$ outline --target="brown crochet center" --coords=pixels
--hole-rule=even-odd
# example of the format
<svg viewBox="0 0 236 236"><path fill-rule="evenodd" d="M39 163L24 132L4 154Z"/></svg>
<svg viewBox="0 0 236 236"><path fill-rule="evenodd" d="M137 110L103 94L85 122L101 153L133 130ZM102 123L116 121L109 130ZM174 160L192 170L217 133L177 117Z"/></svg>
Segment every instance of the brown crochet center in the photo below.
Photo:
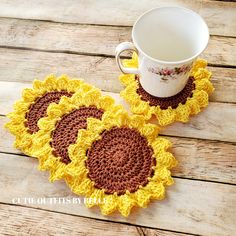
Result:
<svg viewBox="0 0 236 236"><path fill-rule="evenodd" d="M80 129L86 129L87 125L87 118L90 117L101 119L104 112L102 109L98 109L97 107L93 106L86 107L84 106L78 109L74 110L70 113L63 116L60 121L57 122L55 130L52 132L51 136L52 138L51 145L53 149L53 153L56 157L60 157L60 161L66 164L70 163L70 159L68 153L68 149L69 145L74 144L76 141L79 128Z"/></svg>
<svg viewBox="0 0 236 236"><path fill-rule="evenodd" d="M139 87L137 90L137 92L141 97L142 100L148 102L152 106L160 106L161 109L167 109L169 106L173 108L173 109L177 108L180 103L183 104L185 104L188 98L191 97L192 97L193 90L195 89L194 79L193 77L189 77L189 79L186 85L182 91L175 95L170 97L164 98L156 97L151 95L144 90L141 85L138 78L137 77Z"/></svg>
<svg viewBox="0 0 236 236"><path fill-rule="evenodd" d="M94 142L91 148L87 152L86 166L89 171L88 176L95 184L95 188L104 189L106 194L111 194L115 192L119 195L125 194L126 190L130 192L135 192L140 186L145 186L148 182L148 177L150 177L154 174L152 167L156 165L156 161L153 157L153 150L148 144L147 139L141 135L136 129L125 127L117 128L119 127L115 127L110 130L103 132L100 139Z"/></svg>
<svg viewBox="0 0 236 236"><path fill-rule="evenodd" d="M46 116L46 112L49 105L54 102L57 103L59 103L61 97L64 96L71 97L73 93L72 93L65 91L51 91L53 92L48 92L46 93L41 97L37 99L36 100L33 104L31 104L28 112L27 112L25 117L27 121L25 122L25 126L28 127L28 132L32 134L38 132L39 128L37 124L38 120L41 118Z"/></svg>

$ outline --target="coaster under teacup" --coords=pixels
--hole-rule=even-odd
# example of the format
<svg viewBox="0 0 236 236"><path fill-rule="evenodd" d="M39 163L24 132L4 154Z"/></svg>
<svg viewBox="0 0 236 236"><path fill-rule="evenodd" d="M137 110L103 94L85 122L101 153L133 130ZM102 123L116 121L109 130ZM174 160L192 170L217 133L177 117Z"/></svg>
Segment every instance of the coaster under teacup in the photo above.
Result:
<svg viewBox="0 0 236 236"><path fill-rule="evenodd" d="M194 115L200 112L202 108L207 107L209 99L209 95L214 89L212 84L210 80L211 76L211 72L206 69L207 64L206 60L198 59L193 65L192 71L187 83L183 90L177 94L171 97L163 98L153 96L145 91L142 87L139 81L138 77L132 74L124 74L119 77L120 81L125 87L123 91L122 90L120 94L131 107L131 111L135 114L143 114L148 121L153 115L157 118L159 125L164 126L170 124L176 121L185 122L189 122L190 115ZM132 59L123 60L123 65L128 68L138 67L138 57L134 52Z"/></svg>
<svg viewBox="0 0 236 236"><path fill-rule="evenodd" d="M14 111L8 114L7 116L10 120L5 126L15 137L14 145L23 152L28 155L32 155L32 151L34 151L33 145L35 140L35 136L39 129L37 122L42 117L46 116L46 112L48 107L51 103L58 103L62 97L70 97L77 91L88 91L93 87L85 83L81 80L77 79L71 79L67 76L63 75L57 78L53 75L49 75L42 81L38 80L34 80L33 84L33 88L27 88L23 90L21 100L17 101L14 105Z"/></svg>

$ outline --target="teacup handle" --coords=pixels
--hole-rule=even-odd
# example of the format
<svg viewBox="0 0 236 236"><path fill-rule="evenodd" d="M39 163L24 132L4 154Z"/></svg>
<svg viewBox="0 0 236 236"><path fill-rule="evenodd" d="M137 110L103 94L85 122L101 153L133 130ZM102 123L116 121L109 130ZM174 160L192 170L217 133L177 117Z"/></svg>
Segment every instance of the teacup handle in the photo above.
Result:
<svg viewBox="0 0 236 236"><path fill-rule="evenodd" d="M123 42L121 43L117 46L115 51L116 57L116 61L121 71L125 74L139 74L139 69L137 68L132 68L124 67L122 64L120 57L121 53L127 50L129 50L133 51L137 53L137 50L133 43L129 42Z"/></svg>

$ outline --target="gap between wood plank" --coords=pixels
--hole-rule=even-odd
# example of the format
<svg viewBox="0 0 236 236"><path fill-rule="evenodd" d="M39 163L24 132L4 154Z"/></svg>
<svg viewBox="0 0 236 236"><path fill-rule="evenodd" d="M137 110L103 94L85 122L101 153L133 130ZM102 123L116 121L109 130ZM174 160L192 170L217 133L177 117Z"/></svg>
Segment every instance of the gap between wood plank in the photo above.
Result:
<svg viewBox="0 0 236 236"><path fill-rule="evenodd" d="M54 6L54 2L46 4L42 4L41 8L34 11L29 8L37 8L41 1L35 4L34 2L29 6L15 2L15 9L11 6L13 5L5 0L2 4L3 11L0 15L7 17L25 18L26 13L28 18L35 19L39 18L42 19L48 19L54 21L73 22L96 23L107 24L107 22L113 25L119 24L122 25L132 25L139 15L146 11L155 7L168 6L175 4L192 9L204 17L210 27L210 31L219 32L223 31L223 34L230 35L236 35L232 23L234 19L233 12L234 5L227 2L218 3L217 1L207 1L203 0L199 1L186 1L182 0L174 1L163 1L140 1L140 3L133 6L131 1L122 1L119 3L107 3L105 8L103 4L95 2L84 3L71 3L68 7L65 1L61 2L60 6ZM222 22L224 18L224 9L228 11L229 22ZM98 11L102 11L104 16L100 17L96 14ZM57 16L53 16L53 11L56 7ZM81 13L79 16L75 8L80 9ZM133 11L130 16L130 7ZM113 16L115 11L117 17ZM16 9L21 9L18 13Z"/></svg>
<svg viewBox="0 0 236 236"><path fill-rule="evenodd" d="M67 50L55 50L39 49L27 47L21 47L17 46L17 47L12 46L8 46L0 45L0 48L5 49L21 50L26 51L44 52L51 53L56 53L54 54L61 53L74 55L91 56L96 57L113 58L114 60L115 56L108 54L89 53L87 52L78 52ZM208 63L208 66L219 68L223 68L236 69L236 65L228 65L218 64ZM122 59L129 59L132 57L124 56L119 57Z"/></svg>
<svg viewBox="0 0 236 236"><path fill-rule="evenodd" d="M130 223L144 225L155 228L166 228L177 231L190 232L193 234L214 235L227 235L222 232L234 232L235 226L233 222L235 215L235 186L226 185L215 183L206 183L198 181L175 179L175 185L169 188L165 200L161 201L152 201L147 209L143 209L135 208L129 218L125 219L118 214L114 214L108 217L102 216L97 207L89 210L83 205L77 205L76 209L73 205L57 205L57 211L67 212L78 215L83 215L96 218L109 219L117 221L127 221ZM28 160L22 157L20 162L18 157L11 156L11 159L6 155L2 155L3 178L1 180L0 185L12 191L4 191L1 195L0 200L8 203L12 203L12 199L16 197L21 197L23 198L28 196L36 198L47 197L67 197L69 198L78 197L70 191L63 181L58 181L54 184L48 183L48 173L44 172L40 173L35 166L35 159ZM54 210L55 206L47 205L42 207L47 209ZM184 226L181 222L185 222ZM43 186L40 188L37 186Z"/></svg>
<svg viewBox="0 0 236 236"><path fill-rule="evenodd" d="M39 208L27 205L16 204L10 203L0 202L0 205L2 205L18 207L40 211L46 212L55 213L63 215L67 215L79 218L81 218L98 221L106 223L110 223L126 225L128 226L135 227L137 230L138 232L138 229L142 230L142 228L154 230L158 230L166 232L174 233L178 234L182 234L192 236L201 236L203 235L189 233L185 232L176 231L167 229L155 228L146 226L131 224L133 223L118 221L108 220L97 218L86 216L82 216L70 213L68 213L46 209ZM142 235L147 235L142 231L144 234Z"/></svg>
<svg viewBox="0 0 236 236"><path fill-rule="evenodd" d="M114 25L94 23L95 24L89 23L84 23L66 22L58 21L48 20L40 19L26 18L8 17L4 17L0 16L0 19L7 19L11 20L11 19L15 20L30 21L36 21L48 23L52 23L66 25L72 25L89 26L95 26L108 27L112 27L116 28L117 27L127 28L131 28L134 26L122 25ZM210 36L224 37L227 38L236 38L236 36L230 36L215 34L210 34ZM215 1L223 1L221 0L212 0Z"/></svg>
<svg viewBox="0 0 236 236"><path fill-rule="evenodd" d="M203 110L201 114L194 116L192 116L190 121L186 124L178 122L168 126L161 130L160 135L163 134L173 136L187 137L191 138L192 137L202 139L211 140L232 142L236 142L236 131L235 126L236 112L236 108L235 104L225 104L214 102L210 102L209 107ZM20 91L25 87L25 83L0 82L1 86L0 88L1 94L1 102L5 102L5 107L2 107L1 114L6 114L12 110L12 105L14 101L20 99ZM117 104L122 104L127 111L130 111L129 105L122 99L118 93L107 92L102 95L108 95L114 98ZM157 119L153 119L149 121L157 125ZM222 112L224 115L224 123L222 123Z"/></svg>
<svg viewBox="0 0 236 236"><path fill-rule="evenodd" d="M101 26L77 26L65 25L57 23L41 23L37 21L8 19L0 19L0 25L2 32L2 36L0 44L7 47L17 48L18 47L51 51L79 53L89 53L103 55L110 55L114 56L115 47L122 41L130 41L131 27L129 28ZM211 36L208 47L201 56L206 58L210 63L220 65L230 65L235 66L235 53L232 54L234 48L235 38L227 37ZM106 45L103 43L107 41Z"/></svg>
<svg viewBox="0 0 236 236"><path fill-rule="evenodd" d="M223 182L214 180L202 179L195 178L185 177L173 175L171 176L174 178L188 180L198 181L207 182L221 184L225 185L229 185L236 186L236 184L227 182ZM37 158L28 156L22 153L15 153L0 151L0 155L1 153L3 154L7 154L8 156L8 154L16 156L20 156L21 157L33 159L37 160Z"/></svg>
<svg viewBox="0 0 236 236"><path fill-rule="evenodd" d="M2 72L0 80L7 82L8 80L24 83L32 83L33 79L36 78L42 80L49 73L53 73L58 76L62 74L67 74L71 77L82 78L88 83L92 84L104 91L110 91L118 93L122 90L123 86L119 82L118 78L121 73L117 66L114 58L78 55L60 53L38 52L34 51L11 49L0 49L2 62L0 67ZM236 77L236 69L227 68L223 69L219 67L208 67L208 69L213 72L212 81L216 89L214 93L210 97L210 101L217 102L236 103L236 97L234 89L236 85L236 80L233 79ZM16 67L11 65L16 64Z"/></svg>
<svg viewBox="0 0 236 236"><path fill-rule="evenodd" d="M90 26L94 26L111 27L119 27L128 28L132 28L132 26L124 25L118 25L120 24L114 25L94 23L84 23L68 22L58 21L42 19L26 18L9 17L6 17L0 16L0 19L8 19L21 20L36 21L48 23L56 23L68 25L73 25ZM220 35L219 36L226 37L233 37L235 36L230 36ZM212 35L213 36L217 36L219 35Z"/></svg>
<svg viewBox="0 0 236 236"><path fill-rule="evenodd" d="M214 141L228 144L235 145L236 145L236 142L227 141L225 140L210 139L204 138L206 139L202 138L192 137L188 137L173 135L164 134L160 134L160 136L167 137L167 138L169 137L185 139L190 139L203 141L205 140L210 141ZM0 117L8 117L4 114L0 114ZM10 152L7 154L13 154L15 153L10 153ZM235 103L231 103L229 104L233 104ZM224 103L226 102L221 102ZM162 129L164 129L163 127ZM1 154L1 150L0 152Z"/></svg>

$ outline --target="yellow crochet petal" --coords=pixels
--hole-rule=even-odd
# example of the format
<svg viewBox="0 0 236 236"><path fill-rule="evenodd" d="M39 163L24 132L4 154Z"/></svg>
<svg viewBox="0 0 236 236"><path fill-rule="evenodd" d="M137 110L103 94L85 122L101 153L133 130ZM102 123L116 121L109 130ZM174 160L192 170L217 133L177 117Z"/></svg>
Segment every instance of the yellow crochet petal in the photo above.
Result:
<svg viewBox="0 0 236 236"><path fill-rule="evenodd" d="M122 74L124 75L120 75L119 78L120 82L124 85L126 86L130 85L130 84L135 82L135 75L131 74Z"/></svg>
<svg viewBox="0 0 236 236"><path fill-rule="evenodd" d="M125 123L123 124L128 126L129 126L133 128L141 129L145 124L145 120L143 116L138 115L134 115L129 118L131 119L126 121L128 121L127 124Z"/></svg>
<svg viewBox="0 0 236 236"><path fill-rule="evenodd" d="M83 178L87 173L88 172L85 166L82 162L79 162L76 166L75 168L75 165L69 165L67 166L65 171L67 175L74 176L76 176L77 179L81 179L82 180ZM78 155L78 157L81 157L81 155ZM76 161L78 161L77 159Z"/></svg>
<svg viewBox="0 0 236 236"><path fill-rule="evenodd" d="M100 90L96 89L92 89L86 93L85 94L83 97L83 104L85 104L85 106L88 106L92 104L96 106L100 106L99 105L98 97L102 95L101 94Z"/></svg>
<svg viewBox="0 0 236 236"><path fill-rule="evenodd" d="M99 189L95 189L88 199L85 203L85 205L89 208L93 207L93 206L102 204L102 203L104 200L104 191Z"/></svg>
<svg viewBox="0 0 236 236"><path fill-rule="evenodd" d="M65 87L66 89L69 83L69 79L67 75L62 75L58 78L57 83L57 89L59 90L63 90Z"/></svg>
<svg viewBox="0 0 236 236"><path fill-rule="evenodd" d="M200 107L206 107L208 104L208 96L207 92L200 90L202 91L199 91L195 92L193 96L197 101Z"/></svg>
<svg viewBox="0 0 236 236"><path fill-rule="evenodd" d="M159 161L161 165L166 167L170 169L176 166L177 162L174 157L170 152L162 152L160 153L159 151L158 156L158 163Z"/></svg>
<svg viewBox="0 0 236 236"><path fill-rule="evenodd" d="M195 114L194 115L199 113L201 110L201 108L199 104L198 105L198 101L194 98L191 98L187 100L186 105L190 108L191 112L191 114Z"/></svg>
<svg viewBox="0 0 236 236"><path fill-rule="evenodd" d="M137 85L135 84L131 84L131 85L126 87L125 90L122 91L120 95L124 98L129 102L137 104L139 101L140 103L139 99L140 101L140 96L136 93L136 89Z"/></svg>
<svg viewBox="0 0 236 236"><path fill-rule="evenodd" d="M151 146L153 147L154 151L158 157L159 153L160 153L165 151L172 146L171 142L167 139L165 138L159 137L157 138L152 142Z"/></svg>
<svg viewBox="0 0 236 236"><path fill-rule="evenodd" d="M34 90L38 90L41 91L39 90L44 88L44 83L41 81L36 79L36 80L33 81L33 88ZM48 78L47 76L46 80Z"/></svg>
<svg viewBox="0 0 236 236"><path fill-rule="evenodd" d="M160 183L155 181L150 181L146 187L151 194L151 197L152 199L161 200L165 198L165 188L163 183L161 181Z"/></svg>
<svg viewBox="0 0 236 236"><path fill-rule="evenodd" d="M57 90L57 79L59 78L55 78L57 77L53 74L51 74L47 76L44 81L43 80L39 89L42 89L47 88L49 90Z"/></svg>
<svg viewBox="0 0 236 236"><path fill-rule="evenodd" d="M98 104L101 109L104 109L109 110L109 108L113 106L115 102L113 98L109 96L104 96L99 100L99 104Z"/></svg>
<svg viewBox="0 0 236 236"><path fill-rule="evenodd" d="M150 201L152 194L153 193L151 193L147 190L146 190L143 188L139 189L138 191L136 191L134 195L135 195L135 198L137 202L137 204L139 207L146 208L148 204Z"/></svg>
<svg viewBox="0 0 236 236"><path fill-rule="evenodd" d="M204 68L200 68L194 73L193 74L193 75L196 80L200 80L205 79L210 80L210 79L212 75L212 73L206 69Z"/></svg>
<svg viewBox="0 0 236 236"><path fill-rule="evenodd" d="M21 105L21 107L24 103L25 106L29 104L25 103L26 102L30 102L30 103L34 101L38 94L37 95L37 91L34 90L29 88L25 88L22 92L22 97L24 101L25 102L21 101L17 102L22 104ZM27 108L28 110L28 105Z"/></svg>
<svg viewBox="0 0 236 236"><path fill-rule="evenodd" d="M93 192L94 186L93 188L93 184L90 179L86 178L85 178L81 181L80 185L78 185L76 190L78 194L87 195L88 195Z"/></svg>
<svg viewBox="0 0 236 236"><path fill-rule="evenodd" d="M100 205L101 211L101 212L103 215L107 215L110 214L116 210L118 204L117 199L118 197L115 195L105 195L103 201L104 199L104 203Z"/></svg>
<svg viewBox="0 0 236 236"><path fill-rule="evenodd" d="M209 94L211 94L214 90L214 88L211 82L207 79L204 78L200 80L195 82L196 86L196 89L200 91L202 90L208 93Z"/></svg>
<svg viewBox="0 0 236 236"><path fill-rule="evenodd" d="M168 168L168 167L163 166L159 166L155 168L155 173L152 179L152 180L157 182L161 182L166 185L172 185L174 182L171 176L171 173L169 169Z"/></svg>
<svg viewBox="0 0 236 236"><path fill-rule="evenodd" d="M53 166L55 167L50 169L50 174L49 181L52 182L56 181L57 180L62 179L65 175L65 170L64 172L65 166L63 163L57 161L55 162L52 161L48 166Z"/></svg>
<svg viewBox="0 0 236 236"><path fill-rule="evenodd" d="M137 68L138 66L138 57L136 53L133 53L132 59L130 60L131 59L126 59L122 61L123 65L126 67L132 67Z"/></svg>
<svg viewBox="0 0 236 236"><path fill-rule="evenodd" d="M191 108L189 107L185 104L186 105L181 104L180 103L176 109L176 114L175 119L178 121L184 122L188 122L189 121L189 117L191 113Z"/></svg>
<svg viewBox="0 0 236 236"><path fill-rule="evenodd" d="M102 121L94 118L88 118L87 121L87 130L90 131L89 136L90 134L92 135L94 133L100 133L103 128L102 123L103 125ZM86 133L85 134L85 135L88 133L86 132L82 131L81 132L82 135L82 132ZM86 140L88 137L86 136Z"/></svg>
<svg viewBox="0 0 236 236"><path fill-rule="evenodd" d="M151 115L149 114L148 113L148 112L150 108L149 104L147 102L141 101L139 102L137 102L136 105L131 108L132 112L135 114L140 114Z"/></svg>
<svg viewBox="0 0 236 236"><path fill-rule="evenodd" d="M132 198L130 194L124 194L126 195L121 195L118 200L118 209L121 214L125 217L127 217L129 215L132 208L132 207L136 205L136 201Z"/></svg>
<svg viewBox="0 0 236 236"><path fill-rule="evenodd" d="M162 126L164 126L170 124L175 121L176 115L176 114L175 110L169 107L169 108L165 110L161 110L158 106L156 110L156 115L159 120L159 124Z"/></svg>
<svg viewBox="0 0 236 236"><path fill-rule="evenodd" d="M140 132L143 136L148 137L149 142L151 142L156 139L157 136L159 131L159 127L157 125L151 124L146 124L144 125L142 126L144 127L140 127Z"/></svg>
<svg viewBox="0 0 236 236"><path fill-rule="evenodd" d="M47 118L43 118L38 121L38 125L40 129L44 129L45 131L49 131L53 129L54 127L56 122L53 120L51 120Z"/></svg>

